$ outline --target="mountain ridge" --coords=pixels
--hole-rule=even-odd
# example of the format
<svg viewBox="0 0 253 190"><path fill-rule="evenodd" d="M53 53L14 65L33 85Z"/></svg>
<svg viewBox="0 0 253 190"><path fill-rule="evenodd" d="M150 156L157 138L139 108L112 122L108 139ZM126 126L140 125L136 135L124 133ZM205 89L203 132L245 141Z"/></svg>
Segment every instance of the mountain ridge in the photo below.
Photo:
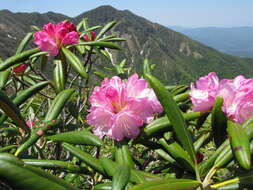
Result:
<svg viewBox="0 0 253 190"><path fill-rule="evenodd" d="M168 27L173 29L174 30L182 33L189 37L198 41L206 45L208 45L222 52L228 53L228 54L246 57L253 57L253 37L252 39L253 31L253 27L249 26L235 27L203 27L191 28L176 26L168 26Z"/></svg>

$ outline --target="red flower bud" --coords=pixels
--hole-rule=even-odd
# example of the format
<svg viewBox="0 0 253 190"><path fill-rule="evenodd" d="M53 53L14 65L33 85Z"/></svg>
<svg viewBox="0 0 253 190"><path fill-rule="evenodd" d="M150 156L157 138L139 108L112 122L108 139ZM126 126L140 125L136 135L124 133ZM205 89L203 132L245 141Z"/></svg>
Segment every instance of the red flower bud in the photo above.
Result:
<svg viewBox="0 0 253 190"><path fill-rule="evenodd" d="M24 73L28 66L27 64L22 64L13 68L13 73L18 76L22 76Z"/></svg>
<svg viewBox="0 0 253 190"><path fill-rule="evenodd" d="M96 36L96 32L92 31L90 33L90 38L88 34L85 34L83 37L84 40L87 41L94 41L97 35Z"/></svg>

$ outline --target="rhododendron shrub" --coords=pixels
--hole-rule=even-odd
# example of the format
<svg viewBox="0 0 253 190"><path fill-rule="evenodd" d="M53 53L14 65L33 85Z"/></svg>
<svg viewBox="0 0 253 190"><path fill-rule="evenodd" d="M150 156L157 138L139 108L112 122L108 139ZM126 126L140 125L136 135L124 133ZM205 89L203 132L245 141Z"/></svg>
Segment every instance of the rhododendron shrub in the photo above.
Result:
<svg viewBox="0 0 253 190"><path fill-rule="evenodd" d="M109 31L117 23L113 21L102 26L88 26L87 19L83 19L77 26L71 22L49 23L32 33L28 33L20 43L14 56L0 62L0 189L13 190L39 190L43 189L62 190L88 190L92 189L133 190L169 189L173 190L252 189L252 180L251 152L253 133L253 79L235 75L233 79L219 79L215 71L201 77L190 85L165 85L153 75L154 65L145 60L143 64L143 71L139 74L125 58L121 63L114 59L114 51L120 49L119 42L124 46L124 40ZM38 47L26 50L29 44Z"/></svg>

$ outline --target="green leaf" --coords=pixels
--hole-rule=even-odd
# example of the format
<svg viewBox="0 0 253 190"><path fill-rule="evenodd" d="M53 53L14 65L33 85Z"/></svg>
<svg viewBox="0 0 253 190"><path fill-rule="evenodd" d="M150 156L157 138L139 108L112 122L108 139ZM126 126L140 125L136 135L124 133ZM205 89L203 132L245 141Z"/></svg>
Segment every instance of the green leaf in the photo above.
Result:
<svg viewBox="0 0 253 190"><path fill-rule="evenodd" d="M19 45L16 52L16 55L22 52L25 48L29 42L32 38L33 37L33 33L31 32L27 33L26 35Z"/></svg>
<svg viewBox="0 0 253 190"><path fill-rule="evenodd" d="M96 185L95 184L94 190L112 190L112 183L110 182L105 183Z"/></svg>
<svg viewBox="0 0 253 190"><path fill-rule="evenodd" d="M0 153L3 153L8 151L12 149L14 149L18 147L18 145L7 145L9 146L1 147L0 149Z"/></svg>
<svg viewBox="0 0 253 190"><path fill-rule="evenodd" d="M3 89L8 81L9 75L10 77L11 71L9 70L4 71L0 72L0 89ZM1 65L1 61L0 63Z"/></svg>
<svg viewBox="0 0 253 190"><path fill-rule="evenodd" d="M102 72L98 71L94 71L93 73L97 76L102 79L107 78L105 77L109 78L110 77L106 74Z"/></svg>
<svg viewBox="0 0 253 190"><path fill-rule="evenodd" d="M242 189L247 188L251 189L253 184L253 172L251 171L250 171L232 179L227 180L216 184L211 185L211 188L215 189L224 190L230 190L234 188L237 189Z"/></svg>
<svg viewBox="0 0 253 190"><path fill-rule="evenodd" d="M223 100L223 98L221 97L217 97L214 105L212 110L211 119L211 123L214 140L214 141L216 145L217 146L221 145L224 140L226 139L226 135L227 121L226 117L222 110Z"/></svg>
<svg viewBox="0 0 253 190"><path fill-rule="evenodd" d="M15 98L13 99L13 103L18 106L19 106L25 102L27 100L43 89L51 82L48 81L43 81L45 82L41 82L24 90L19 92Z"/></svg>
<svg viewBox="0 0 253 190"><path fill-rule="evenodd" d="M124 189L127 184L130 177L130 169L128 165L119 165L116 169L116 170L113 176L112 183L112 189L115 190L124 190Z"/></svg>
<svg viewBox="0 0 253 190"><path fill-rule="evenodd" d="M86 33L89 32L96 30L102 27L103 26L98 26L100 25L96 26L90 27L85 30Z"/></svg>
<svg viewBox="0 0 253 190"><path fill-rule="evenodd" d="M185 91L189 89L189 87L185 85L180 85L178 86L172 90L171 89L171 94L174 96L178 95L185 92Z"/></svg>
<svg viewBox="0 0 253 190"><path fill-rule="evenodd" d="M15 156L17 156L22 152L26 150L31 146L37 142L37 140L43 136L47 130L55 127L60 125L61 124L60 120L53 120L51 121L45 122L41 127L36 130L34 130L28 140L20 146L18 148L16 152L15 151Z"/></svg>
<svg viewBox="0 0 253 190"><path fill-rule="evenodd" d="M91 41L89 42L82 42L78 43L78 45L82 45L95 46L107 48L119 50L121 49L119 45L116 44L111 42L99 41ZM75 44L74 46L76 46Z"/></svg>
<svg viewBox="0 0 253 190"><path fill-rule="evenodd" d="M142 70L143 70L143 74L151 74L151 71L150 66L148 60L149 59L144 59Z"/></svg>
<svg viewBox="0 0 253 190"><path fill-rule="evenodd" d="M179 102L183 102L189 99L189 91L182 93L174 96L173 99L176 100L174 101L178 103Z"/></svg>
<svg viewBox="0 0 253 190"><path fill-rule="evenodd" d="M171 127L172 125L167 116L165 116L154 120L144 128L144 131L147 136L150 136L155 134L159 132L171 130L172 129ZM202 114L199 112L191 112L183 114L184 119L187 121L195 120L196 119L200 117L201 117Z"/></svg>
<svg viewBox="0 0 253 190"><path fill-rule="evenodd" d="M146 182L135 186L129 189L130 190L193 190L197 188L200 184L200 182L194 180L184 179L160 179L162 180L158 180Z"/></svg>
<svg viewBox="0 0 253 190"><path fill-rule="evenodd" d="M102 146L103 143L99 138L88 131L87 130L83 130L81 131L74 131L62 133L57 134L52 136L48 136L47 139L55 141L65 142L77 145L85 145L98 146Z"/></svg>
<svg viewBox="0 0 253 190"><path fill-rule="evenodd" d="M24 120L19 110L13 102L6 96L4 92L0 90L0 109L2 109L5 113L8 116L15 122L17 126L27 131L28 129Z"/></svg>
<svg viewBox="0 0 253 190"><path fill-rule="evenodd" d="M105 174L104 170L100 162L101 161L97 159L92 156L88 153L82 150L81 150L78 148L67 143L63 143L62 145L63 147L74 155L81 160L86 164L98 172L102 174Z"/></svg>
<svg viewBox="0 0 253 190"><path fill-rule="evenodd" d="M104 41L112 42L122 42L127 40L124 38L115 37L113 38L105 39ZM102 38L101 41L102 41L104 40ZM99 40L99 41L100 41L100 40Z"/></svg>
<svg viewBox="0 0 253 190"><path fill-rule="evenodd" d="M54 66L55 64L54 71L54 80L56 88L56 89L58 93L65 89L66 77L66 73L64 67L64 66L61 60L54 60Z"/></svg>
<svg viewBox="0 0 253 190"><path fill-rule="evenodd" d="M36 53L40 51L38 48L36 48L34 49L28 50L16 55L11 57L7 59L2 63L0 65L0 71L4 71L12 66L16 65L24 61L28 60L31 55Z"/></svg>
<svg viewBox="0 0 253 190"><path fill-rule="evenodd" d="M175 165L180 166L175 159L170 156L169 154L162 149L156 149L155 152L165 160L169 162L171 164Z"/></svg>
<svg viewBox="0 0 253 190"><path fill-rule="evenodd" d="M211 167L215 168L219 168L223 166L232 160L233 156L230 146L228 138L226 141L222 143L222 144L212 155L209 159L202 162L199 167L200 172L201 176L207 175L206 174ZM249 139L253 138L253 116L250 118L242 124L242 128L244 128L247 135Z"/></svg>
<svg viewBox="0 0 253 190"><path fill-rule="evenodd" d="M145 76L148 80L151 86L154 90L159 100L163 106L165 112L171 123L179 141L183 146L188 153L189 153L190 157L195 164L196 162L196 158L192 140L188 131L187 132L187 127L184 119L182 114L175 101L174 101L172 96L161 82L157 79L151 75L147 74L145 74Z"/></svg>
<svg viewBox="0 0 253 190"><path fill-rule="evenodd" d="M167 143L165 139L161 138L160 140L159 138L159 143L163 146L174 159L177 160L178 163L180 163L180 165L184 166L185 169L191 172L194 171L194 164L190 158L188 153L176 142L175 141L173 142Z"/></svg>
<svg viewBox="0 0 253 190"><path fill-rule="evenodd" d="M12 155L4 153L3 153L1 154L0 155L0 175L1 181L5 183L10 186L13 190L26 190L30 189L37 190L46 190L44 189L53 190L77 190L77 189L68 184L63 180L44 171L43 170L26 165L21 161Z"/></svg>
<svg viewBox="0 0 253 190"><path fill-rule="evenodd" d="M112 21L112 22L107 23L101 30L96 37L96 40L103 36L106 32L110 30L117 22L116 21Z"/></svg>
<svg viewBox="0 0 253 190"><path fill-rule="evenodd" d="M130 168L134 168L134 164L131 154L129 150L129 148L127 144L118 143L117 145L115 157L116 162L120 164L124 164L129 166Z"/></svg>
<svg viewBox="0 0 253 190"><path fill-rule="evenodd" d="M78 172L78 174L81 170L79 166L71 163L70 162L66 162L57 160L46 160L28 159L24 159L22 160L25 164L36 167L41 167L51 169L62 169L66 170L70 172Z"/></svg>
<svg viewBox="0 0 253 190"><path fill-rule="evenodd" d="M76 90L74 89L68 89L61 91L54 99L52 102L51 106L50 106L46 115L44 121L50 121L56 119L61 112L66 103L70 98L74 92Z"/></svg>
<svg viewBox="0 0 253 190"><path fill-rule="evenodd" d="M198 152L202 145L209 139L210 135L210 133L204 133L206 134L202 134L194 143L194 148L196 152Z"/></svg>
<svg viewBox="0 0 253 190"><path fill-rule="evenodd" d="M103 158L100 160L105 172L107 175L112 177L115 173L117 171L117 167L120 165L107 158ZM146 181L144 177L139 171L132 169L131 168L130 174L131 172L130 178L129 180L134 183L141 183L145 181Z"/></svg>
<svg viewBox="0 0 253 190"><path fill-rule="evenodd" d="M85 79L89 76L87 75L85 67L84 68L83 64L77 56L69 50L67 48L63 47L61 48L64 54L69 62L71 66L75 71L76 72Z"/></svg>
<svg viewBox="0 0 253 190"><path fill-rule="evenodd" d="M228 121L228 126L227 130L229 137L231 147L234 154L241 167L248 170L249 169L251 168L251 161L250 144L248 136L247 136L245 131L240 124L232 122L233 121Z"/></svg>
<svg viewBox="0 0 253 190"><path fill-rule="evenodd" d="M9 70L4 71L0 72L0 90L4 88L6 84L11 73L11 71ZM3 62L0 56L0 64Z"/></svg>

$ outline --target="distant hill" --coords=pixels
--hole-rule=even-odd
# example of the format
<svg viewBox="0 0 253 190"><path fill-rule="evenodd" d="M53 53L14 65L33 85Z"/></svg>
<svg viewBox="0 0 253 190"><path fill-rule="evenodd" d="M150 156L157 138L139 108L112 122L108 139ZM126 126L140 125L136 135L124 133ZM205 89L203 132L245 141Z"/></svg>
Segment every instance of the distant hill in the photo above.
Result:
<svg viewBox="0 0 253 190"><path fill-rule="evenodd" d="M187 36L204 44L214 48L222 52L224 52L233 55L248 57L253 57L253 27L242 27L220 28L215 27L193 28L187 28L174 26L170 26L168 27L176 31L184 34Z"/></svg>
<svg viewBox="0 0 253 190"><path fill-rule="evenodd" d="M113 51L113 55L115 62L119 62L126 57L129 66L133 66L133 70L140 73L144 58L149 58L151 63L156 64L155 75L167 84L186 83L193 81L200 76L212 71L216 72L222 77L233 77L239 74L243 74L247 76L253 76L253 59L236 57L225 54L215 50L185 36L166 27L149 21L144 18L138 16L127 10L121 11L109 6L102 6L82 14L74 18L70 18L64 15L50 12L45 14L31 13L13 13L6 10L0 11L0 56L7 58L15 52L15 48L19 41L22 39L26 32L30 31L30 26L33 25L41 26L49 22L58 22L67 19L77 23L84 17L88 17L90 25L102 25L113 20L117 20L118 24L113 30L114 33L128 40L121 43L122 49L120 52Z"/></svg>

